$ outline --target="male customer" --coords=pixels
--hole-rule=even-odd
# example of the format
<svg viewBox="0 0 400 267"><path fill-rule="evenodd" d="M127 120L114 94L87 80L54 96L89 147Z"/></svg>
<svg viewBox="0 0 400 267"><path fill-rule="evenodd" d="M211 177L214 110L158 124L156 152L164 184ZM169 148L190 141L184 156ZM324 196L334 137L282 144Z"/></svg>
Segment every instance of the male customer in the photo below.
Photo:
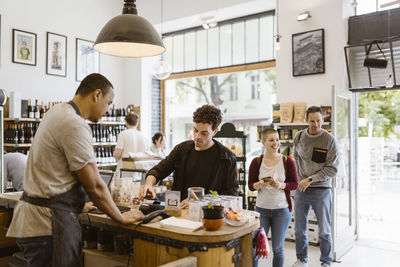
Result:
<svg viewBox="0 0 400 267"><path fill-rule="evenodd" d="M72 101L55 105L44 116L37 131L29 153L24 179L24 193L14 211L14 215L7 236L17 238L17 243L28 261L30 267L57 266L81 266L81 229L78 217L83 210L86 191L95 205L117 222L123 224L130 224L144 215L137 211L126 212L122 215L114 203L106 185L100 177L96 164L92 143L92 132L86 121L98 122L107 111L114 98L114 93L112 85L105 77L99 74L91 74L82 80Z"/></svg>
<svg viewBox="0 0 400 267"><path fill-rule="evenodd" d="M331 223L332 197L331 187L333 178L336 177L338 164L338 152L335 138L328 132L322 128L323 120L323 116L320 107L312 106L306 110L306 120L309 126L307 129L298 132L294 139L294 149L293 154L295 161L299 179L298 190L296 190L294 200L296 252L297 260L292 267L307 267L308 253L307 225L310 206L316 213L319 230L320 248L321 253L320 260L323 267L330 266L332 262L332 246Z"/></svg>
<svg viewBox="0 0 400 267"><path fill-rule="evenodd" d="M118 161L117 174L119 174L120 169L122 165L121 157L128 157L128 153L131 152L131 153L144 152L148 149L148 143L145 137L141 132L137 130L138 121L139 117L135 112L131 112L125 116L125 126L128 128L119 134L116 147L113 154L114 158Z"/></svg>
<svg viewBox="0 0 400 267"><path fill-rule="evenodd" d="M209 105L203 105L194 112L193 117L194 126L193 131L194 140L185 141L177 145L166 158L148 172L145 185L142 187L141 194L142 199L148 193L155 197L153 185L167 177L170 173L174 172L174 178L172 190L181 191L181 207L185 209L188 205L187 200L187 188L196 186L205 188L205 192L208 193L210 189L216 191L221 195L236 195L238 190L238 185L236 169L236 158L232 152L213 138L217 131L222 119L221 111L216 107Z"/></svg>
<svg viewBox="0 0 400 267"><path fill-rule="evenodd" d="M4 179L3 188L5 189L8 181L12 182L12 184L13 188L17 191L23 191L23 181L25 169L26 167L27 157L25 154L17 152L13 152L15 153L6 153L4 156Z"/></svg>

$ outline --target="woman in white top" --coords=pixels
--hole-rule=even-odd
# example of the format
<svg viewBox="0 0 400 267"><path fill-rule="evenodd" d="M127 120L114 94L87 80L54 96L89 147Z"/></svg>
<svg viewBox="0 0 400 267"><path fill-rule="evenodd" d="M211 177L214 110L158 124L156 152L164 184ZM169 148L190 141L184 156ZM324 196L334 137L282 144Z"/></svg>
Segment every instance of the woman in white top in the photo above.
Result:
<svg viewBox="0 0 400 267"><path fill-rule="evenodd" d="M266 128L262 133L262 143L265 148L265 154L253 159L249 168L249 179L248 186L251 191L258 191L256 203L256 211L260 213L260 224L264 229L267 236L270 228L271 228L273 259L273 267L283 267L284 259L283 247L286 233L291 220L292 203L290 197L290 190L295 190L298 183L296 169L292 159L279 153L280 144L278 132L270 128ZM258 263L256 258L253 265L257 267Z"/></svg>
<svg viewBox="0 0 400 267"><path fill-rule="evenodd" d="M150 148L150 150L158 156L162 158L165 158L167 155L165 147L165 137L163 133L159 132L155 134L154 135L152 138L152 144Z"/></svg>

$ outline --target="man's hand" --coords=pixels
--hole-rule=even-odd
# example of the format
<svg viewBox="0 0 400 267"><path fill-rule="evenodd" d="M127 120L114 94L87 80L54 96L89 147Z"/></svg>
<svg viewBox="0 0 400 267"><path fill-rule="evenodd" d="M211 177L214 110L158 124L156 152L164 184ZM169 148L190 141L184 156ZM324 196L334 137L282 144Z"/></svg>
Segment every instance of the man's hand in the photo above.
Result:
<svg viewBox="0 0 400 267"><path fill-rule="evenodd" d="M86 202L84 207L83 212L89 212L89 211L97 209L97 207L93 205L95 204L92 202Z"/></svg>
<svg viewBox="0 0 400 267"><path fill-rule="evenodd" d="M305 191L309 186L312 182L312 181L311 177L308 177L304 179L300 182L299 181L298 187L300 191L301 192L305 192Z"/></svg>
<svg viewBox="0 0 400 267"><path fill-rule="evenodd" d="M122 214L122 215L124 219L125 220L121 223L126 225L134 223L134 222L142 220L144 218L144 214L139 210L131 210L131 211L123 213Z"/></svg>
<svg viewBox="0 0 400 267"><path fill-rule="evenodd" d="M180 207L180 208L185 209L189 208L188 207L188 198L184 199L182 202L181 200Z"/></svg>
<svg viewBox="0 0 400 267"><path fill-rule="evenodd" d="M141 201L142 200L146 197L147 194L151 194L151 195L153 199L157 197L156 196L155 192L153 188L153 186L156 182L156 178L152 175L148 175L146 179L146 182L141 188L139 197Z"/></svg>

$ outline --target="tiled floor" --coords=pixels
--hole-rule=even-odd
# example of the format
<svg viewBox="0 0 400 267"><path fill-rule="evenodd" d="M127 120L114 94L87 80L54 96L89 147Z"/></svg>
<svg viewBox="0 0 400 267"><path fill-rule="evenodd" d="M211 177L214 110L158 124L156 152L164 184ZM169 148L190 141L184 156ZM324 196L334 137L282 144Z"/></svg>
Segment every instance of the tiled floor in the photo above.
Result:
<svg viewBox="0 0 400 267"><path fill-rule="evenodd" d="M333 266L336 267L396 267L400 266L400 251L392 250L386 250L375 248L369 246L363 242L359 242L341 259L341 263L334 263ZM285 242L285 262L284 267L291 267L296 260L295 251L295 244L291 242ZM319 247L310 246L309 253L309 267L316 267L320 266L319 257L320 255L319 251ZM266 260L262 260L258 263L260 267L272 267L272 256Z"/></svg>

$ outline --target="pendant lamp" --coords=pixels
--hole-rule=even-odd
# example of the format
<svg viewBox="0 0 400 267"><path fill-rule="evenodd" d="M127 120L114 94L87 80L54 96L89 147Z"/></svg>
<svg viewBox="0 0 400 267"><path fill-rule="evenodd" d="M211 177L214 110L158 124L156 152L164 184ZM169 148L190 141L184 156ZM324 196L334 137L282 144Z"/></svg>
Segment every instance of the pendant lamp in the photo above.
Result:
<svg viewBox="0 0 400 267"><path fill-rule="evenodd" d="M163 55L161 55L161 57L153 66L153 76L158 79L161 80L167 79L171 74L172 69L169 63L165 60L164 59ZM159 35L162 35L163 29L163 0L159 0L161 1L161 34Z"/></svg>
<svg viewBox="0 0 400 267"><path fill-rule="evenodd" d="M145 18L138 16L135 2L137 0L124 0L124 6L122 14L111 19L101 30L94 44L94 49L102 53L115 56L126 57L143 57L159 55L165 51L165 48L159 35L152 25Z"/></svg>

